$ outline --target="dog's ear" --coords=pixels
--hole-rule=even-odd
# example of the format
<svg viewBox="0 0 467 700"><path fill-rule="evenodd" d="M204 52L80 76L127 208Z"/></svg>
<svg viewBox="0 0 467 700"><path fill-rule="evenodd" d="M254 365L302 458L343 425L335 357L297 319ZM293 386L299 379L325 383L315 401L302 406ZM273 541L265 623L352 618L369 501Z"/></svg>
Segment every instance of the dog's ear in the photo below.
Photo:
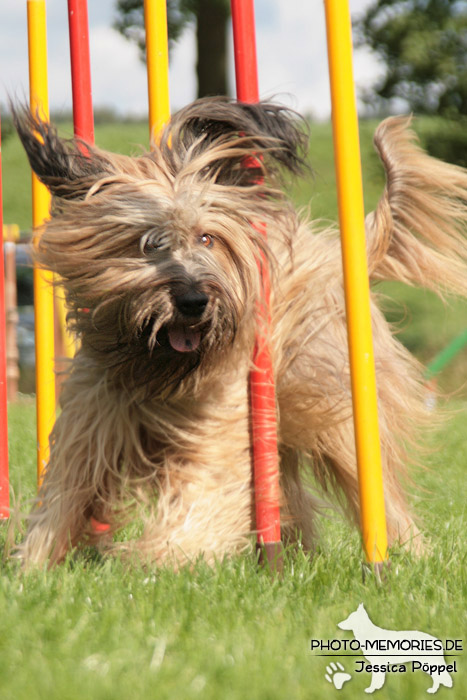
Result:
<svg viewBox="0 0 467 700"><path fill-rule="evenodd" d="M267 102L251 104L235 102L224 96L199 99L178 112L172 119L162 138L161 146L166 158L170 158L175 153L182 162L189 152L193 158L212 148L215 144L236 142L239 148L232 152L233 160L237 154L239 162L247 155L262 158L257 163L258 167L243 168L245 181L239 184L250 184L265 170L276 174L279 169L285 169L294 174L299 174L308 167L305 158L309 137L307 124L297 113L282 106ZM219 170L219 161L212 161L212 170ZM230 167L227 171L235 173L238 181L238 169Z"/></svg>
<svg viewBox="0 0 467 700"><path fill-rule="evenodd" d="M64 199L76 199L83 198L97 179L104 177L113 171L108 160L89 145L74 139L64 139L59 137L56 128L37 114L32 114L27 108L10 105L14 124L27 155L32 169L54 196Z"/></svg>

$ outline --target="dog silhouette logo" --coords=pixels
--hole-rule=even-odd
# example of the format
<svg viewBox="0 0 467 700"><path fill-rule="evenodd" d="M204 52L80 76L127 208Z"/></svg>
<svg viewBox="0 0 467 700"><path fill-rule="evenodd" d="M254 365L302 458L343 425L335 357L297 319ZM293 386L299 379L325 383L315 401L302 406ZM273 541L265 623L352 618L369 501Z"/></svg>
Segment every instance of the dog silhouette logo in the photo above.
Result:
<svg viewBox="0 0 467 700"><path fill-rule="evenodd" d="M426 692L435 693L441 685L451 688L454 683L447 669L453 670L453 666L447 666L443 653L443 646L441 640L424 632L413 630L396 631L379 627L372 622L362 603L361 605L344 620L338 623L338 627L342 630L351 631L359 644L364 657L369 662L366 666L363 661L356 662L362 666L357 670L371 672L371 682L369 687L365 689L365 693L372 693L384 685L387 670L392 671L422 670L432 677L433 684Z"/></svg>

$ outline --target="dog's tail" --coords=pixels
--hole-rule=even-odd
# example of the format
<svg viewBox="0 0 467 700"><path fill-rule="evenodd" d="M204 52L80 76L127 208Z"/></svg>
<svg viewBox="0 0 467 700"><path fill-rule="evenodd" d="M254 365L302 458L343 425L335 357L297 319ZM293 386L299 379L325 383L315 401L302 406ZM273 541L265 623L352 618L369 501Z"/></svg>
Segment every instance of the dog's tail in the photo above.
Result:
<svg viewBox="0 0 467 700"><path fill-rule="evenodd" d="M467 295L467 169L444 163L426 154L416 143L416 136L410 128L410 117L388 118L380 124L375 135L375 145L386 172L386 187L376 210L368 215L366 222L367 244L370 276L374 279L392 279L433 289L439 292L451 292Z"/></svg>

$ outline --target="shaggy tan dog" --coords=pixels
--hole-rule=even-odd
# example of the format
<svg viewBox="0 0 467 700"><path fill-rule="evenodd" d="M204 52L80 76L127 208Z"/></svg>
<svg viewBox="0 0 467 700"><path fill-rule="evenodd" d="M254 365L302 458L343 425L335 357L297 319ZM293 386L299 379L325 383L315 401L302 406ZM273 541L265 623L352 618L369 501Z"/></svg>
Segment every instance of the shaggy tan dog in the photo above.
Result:
<svg viewBox="0 0 467 700"><path fill-rule="evenodd" d="M350 513L358 523L358 488L354 445L340 245L336 230L324 230L297 213L280 189L279 173L300 171L306 138L297 116L273 104L244 105L217 98L195 102L175 116L154 151L132 159L61 139L52 127L24 112L16 114L16 124L34 171L53 193L53 213L42 234L37 255L39 263L59 276L65 288L71 327L82 343L63 386L61 411L52 434L50 461L20 554L29 563L58 562L74 546L99 539L91 524L93 518L110 524L112 530L101 541L103 549L136 552L145 560L183 562L203 553L208 561L249 546L254 525L248 380L256 329L256 310L263 291L257 262L263 252L269 261L272 285L270 342L275 373L280 454L283 537L289 541L300 537L307 548L313 544L316 507L307 487L307 474L344 497ZM374 140L386 172L387 185L376 211L367 218L368 263L372 280L392 279L463 294L467 293L465 230L467 219L467 172L427 157L415 143L406 118L383 121ZM373 298L372 308L389 541L409 541L417 533L398 479L408 460L407 451L425 418L421 367L395 338ZM140 529L124 541L118 530L134 520ZM254 224L266 224L267 244Z"/></svg>

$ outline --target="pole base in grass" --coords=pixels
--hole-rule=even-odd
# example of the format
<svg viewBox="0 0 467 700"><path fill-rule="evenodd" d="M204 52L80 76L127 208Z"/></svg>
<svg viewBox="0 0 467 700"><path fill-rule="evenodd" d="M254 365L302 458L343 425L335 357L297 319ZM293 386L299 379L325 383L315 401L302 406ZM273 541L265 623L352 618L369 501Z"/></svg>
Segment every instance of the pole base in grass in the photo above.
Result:
<svg viewBox="0 0 467 700"><path fill-rule="evenodd" d="M266 566L273 573L281 574L283 567L283 545L281 541L278 542L256 543L256 551L258 563L263 566Z"/></svg>
<svg viewBox="0 0 467 700"><path fill-rule="evenodd" d="M91 516L90 520L92 529L95 534L102 534L106 533L110 531L110 524L101 522L95 519L95 518Z"/></svg>
<svg viewBox="0 0 467 700"><path fill-rule="evenodd" d="M386 581L388 571L391 566L390 559L384 561L378 562L362 562L362 579L364 583L366 579L368 577L374 576L378 584L384 584Z"/></svg>

